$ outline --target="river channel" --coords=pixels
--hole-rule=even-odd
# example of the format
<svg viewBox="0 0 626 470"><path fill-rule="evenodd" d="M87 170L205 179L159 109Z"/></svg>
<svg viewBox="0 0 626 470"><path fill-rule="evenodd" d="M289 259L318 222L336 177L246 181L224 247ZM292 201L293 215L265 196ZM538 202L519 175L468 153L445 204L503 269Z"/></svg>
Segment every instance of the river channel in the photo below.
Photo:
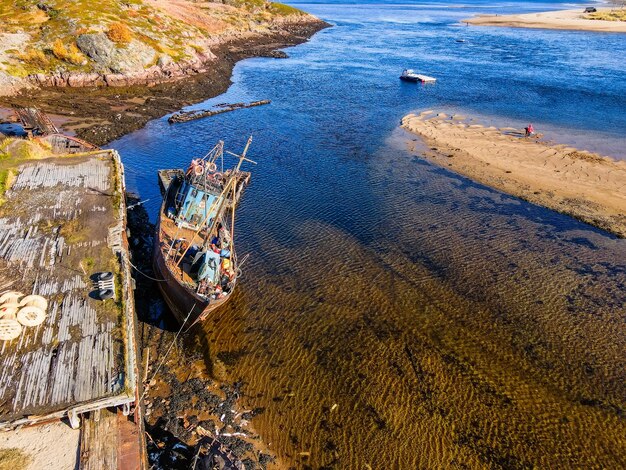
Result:
<svg viewBox="0 0 626 470"><path fill-rule="evenodd" d="M229 374L244 381L245 405L265 408L254 425L283 461L298 468L386 469L453 468L622 468L626 466L626 242L568 217L486 188L426 162L406 146L416 138L399 129L399 120L408 112L432 109L465 114L506 126L532 123L553 140L626 159L626 35L466 26L459 21L478 12L538 11L562 7L562 3L473 3L327 3L296 5L334 24L307 43L287 50L290 59L250 59L237 64L228 93L193 107L200 109L216 103L272 99L272 104L172 126L162 118L112 144L122 154L129 188L141 194L153 219L160 203L156 169L182 167L223 139L230 150L239 152L250 134L254 139L250 150L252 178L238 209L235 233L238 252L251 254L233 300L204 325L212 355L225 354ZM406 66L439 78L433 87L399 82L398 75Z"/></svg>

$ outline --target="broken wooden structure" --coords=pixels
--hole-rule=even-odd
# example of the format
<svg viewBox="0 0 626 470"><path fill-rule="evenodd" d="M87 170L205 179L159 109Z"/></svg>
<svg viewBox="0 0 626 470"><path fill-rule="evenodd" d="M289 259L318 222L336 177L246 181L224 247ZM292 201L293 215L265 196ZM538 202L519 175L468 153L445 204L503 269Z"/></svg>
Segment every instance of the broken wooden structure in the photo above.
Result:
<svg viewBox="0 0 626 470"><path fill-rule="evenodd" d="M35 107L31 108L15 108L14 112L17 118L26 132L30 135L41 135L56 134L60 132L48 116Z"/></svg>
<svg viewBox="0 0 626 470"><path fill-rule="evenodd" d="M198 110L188 111L179 111L168 118L168 123L178 123L185 122L228 112L240 109L254 107L272 103L270 100L260 100L248 103L244 103L224 104L218 105L219 109Z"/></svg>
<svg viewBox="0 0 626 470"><path fill-rule="evenodd" d="M56 154L71 154L88 152L99 149L95 145L75 137L66 135L59 133L53 133L40 137L39 140L46 142L50 145L51 151Z"/></svg>

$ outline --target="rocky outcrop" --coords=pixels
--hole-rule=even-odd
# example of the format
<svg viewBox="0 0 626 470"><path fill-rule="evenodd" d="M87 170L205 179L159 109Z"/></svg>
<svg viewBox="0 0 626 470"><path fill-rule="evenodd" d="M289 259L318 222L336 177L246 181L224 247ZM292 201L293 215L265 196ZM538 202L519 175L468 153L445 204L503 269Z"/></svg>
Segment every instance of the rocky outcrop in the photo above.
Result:
<svg viewBox="0 0 626 470"><path fill-rule="evenodd" d="M167 56L163 56L157 60L157 64L147 68L138 67L119 73L120 67L109 67L101 73L61 72L52 75L36 74L29 77L32 83L39 86L50 87L78 87L152 85L182 78L193 74L206 72L208 67L217 57L213 54L209 52L195 55L192 59L175 63ZM109 60L101 48L97 53L100 60ZM132 62L126 60L127 64Z"/></svg>
<svg viewBox="0 0 626 470"><path fill-rule="evenodd" d="M60 0L46 0L45 5L34 2L5 2L5 16L13 20L0 28L0 94L13 95L24 86L75 87L148 85L170 81L222 67L226 64L215 62L216 54L222 57L259 56L262 50L273 57L286 57L282 52L268 52L275 45L301 42L328 25L315 17L292 7L267 0L178 0L174 2L135 0L128 2L101 0L94 2L79 2L70 9L66 9L67 2Z"/></svg>
<svg viewBox="0 0 626 470"><path fill-rule="evenodd" d="M17 77L7 72L6 65L10 56L10 51L21 50L23 46L29 39L29 35L24 33L0 33L0 96L8 96L17 93L19 90L29 86L29 81L21 77Z"/></svg>
<svg viewBox="0 0 626 470"><path fill-rule="evenodd" d="M110 40L104 33L96 33L92 34L83 34L79 36L76 41L78 48L96 64L95 67L102 71L109 71L113 73L124 74L140 72L155 62L157 53L153 48L135 39L126 45L119 45Z"/></svg>
<svg viewBox="0 0 626 470"><path fill-rule="evenodd" d="M9 96L13 95L17 93L21 90L32 87L32 84L28 80L12 76L0 71L0 96Z"/></svg>
<svg viewBox="0 0 626 470"><path fill-rule="evenodd" d="M125 47L120 47L114 43L103 33L81 34L77 39L77 45L82 52L97 64L97 71L91 73L63 71L49 75L35 74L27 77L33 85L47 87L83 87L106 86L120 87L140 85L149 86L172 81L192 75L206 72L218 57L208 49L203 52L195 53L192 58L176 62L169 56L164 54L158 56L155 50L144 44L134 40ZM286 35L308 35L328 25L314 17L306 16L296 20L283 20L275 22L270 29L235 33L216 38L208 44L212 48L219 48L225 43L272 36L278 33ZM286 53L265 51L262 55L274 57L286 57Z"/></svg>

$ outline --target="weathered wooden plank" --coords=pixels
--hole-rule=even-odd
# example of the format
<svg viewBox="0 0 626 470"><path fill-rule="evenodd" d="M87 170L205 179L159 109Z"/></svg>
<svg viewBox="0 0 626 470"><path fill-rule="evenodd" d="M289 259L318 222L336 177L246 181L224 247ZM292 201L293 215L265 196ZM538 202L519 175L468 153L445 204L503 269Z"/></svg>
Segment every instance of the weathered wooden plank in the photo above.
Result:
<svg viewBox="0 0 626 470"><path fill-rule="evenodd" d="M83 421L83 425L81 429L79 470L85 470L118 469L117 446L110 443L117 443L118 435L118 422L116 414L106 409L100 410L98 419L91 417Z"/></svg>
<svg viewBox="0 0 626 470"><path fill-rule="evenodd" d="M42 161L22 166L11 189L6 193L7 201L3 207L4 217L0 217L0 285L10 286L17 283L20 289L45 296L49 300L48 316L40 326L24 329L20 337L10 342L2 342L0 349L0 423L27 415L36 415L54 412L124 393L125 358L116 352L113 332L126 327L129 318L112 313L99 314L94 300L89 298L89 292L93 287L87 272L79 266L78 260L90 257L93 251L100 249L109 241L117 251L123 249L123 224L120 220L121 212L113 212L100 202L103 197L111 197L110 190L114 187L112 154L105 153L72 160ZM98 225L104 227L96 237L90 232L88 239L67 240L60 229L64 222L98 216Z"/></svg>

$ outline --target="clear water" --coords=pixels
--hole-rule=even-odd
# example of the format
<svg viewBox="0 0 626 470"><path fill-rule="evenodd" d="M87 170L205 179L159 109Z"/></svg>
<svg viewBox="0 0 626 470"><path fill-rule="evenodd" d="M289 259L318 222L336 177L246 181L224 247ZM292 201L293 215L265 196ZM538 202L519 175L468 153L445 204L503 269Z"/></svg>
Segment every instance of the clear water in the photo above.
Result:
<svg viewBox="0 0 626 470"><path fill-rule="evenodd" d="M330 2L298 5L335 25L289 51L290 60L252 59L237 64L228 93L193 107L204 108L213 103L271 99L272 104L172 126L163 118L114 143L124 159L128 187L141 193L153 218L160 203L155 170L183 166L224 138L229 149L239 151L252 133L253 178L237 214L236 240L239 252L252 254L233 301L205 325L210 353L237 352L238 360L228 365L232 377L244 380L247 404L267 409L256 421L262 436L275 449L284 465L342 468L447 468L465 467L618 468L626 466L625 365L626 243L572 219L493 191L433 166L408 152L406 142L415 138L398 129L399 120L408 112L429 109L460 112L505 126L531 122L551 139L626 159L626 34L613 34L463 26L459 21L476 13L505 13L562 8L562 3L421 2L415 3ZM439 78L435 87L401 83L397 76L406 66Z"/></svg>

